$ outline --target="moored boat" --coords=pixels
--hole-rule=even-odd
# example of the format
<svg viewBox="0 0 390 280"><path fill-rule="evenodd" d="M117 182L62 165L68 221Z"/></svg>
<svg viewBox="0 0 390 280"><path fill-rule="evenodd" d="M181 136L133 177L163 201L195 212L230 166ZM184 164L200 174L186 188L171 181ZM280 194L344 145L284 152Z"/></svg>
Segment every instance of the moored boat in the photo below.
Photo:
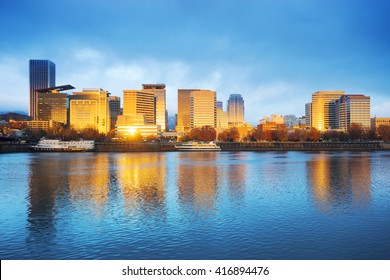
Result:
<svg viewBox="0 0 390 280"><path fill-rule="evenodd" d="M33 146L33 149L39 151L84 151L93 150L94 148L94 141L92 140L62 141L55 139L41 139L38 143L37 145Z"/></svg>
<svg viewBox="0 0 390 280"><path fill-rule="evenodd" d="M175 145L176 150L181 151L220 151L221 149L217 144L211 141L211 142L206 143L202 142L190 141L188 142L186 142L179 145Z"/></svg>

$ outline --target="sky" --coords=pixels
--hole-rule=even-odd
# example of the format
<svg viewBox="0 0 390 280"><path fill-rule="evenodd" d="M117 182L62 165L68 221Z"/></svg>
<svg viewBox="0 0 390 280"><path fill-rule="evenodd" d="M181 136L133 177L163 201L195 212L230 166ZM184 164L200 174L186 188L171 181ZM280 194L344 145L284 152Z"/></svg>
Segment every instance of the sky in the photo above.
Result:
<svg viewBox="0 0 390 280"><path fill-rule="evenodd" d="M323 90L343 90L351 94L363 94L371 96L371 116L390 117L390 1L363 0L214 0L129 0L125 1L113 0L0 0L0 111L28 111L29 80L28 65L29 59L49 59L56 64L56 85L71 84L80 92L83 88L102 88L121 98L123 89L140 89L143 83L165 83L167 87L167 107L169 115L177 114L177 88L196 88L217 91L217 99L224 101L224 110L230 94L241 94L245 101L245 120L255 125L263 116L274 114L304 116L305 103L310 102L312 93Z"/></svg>

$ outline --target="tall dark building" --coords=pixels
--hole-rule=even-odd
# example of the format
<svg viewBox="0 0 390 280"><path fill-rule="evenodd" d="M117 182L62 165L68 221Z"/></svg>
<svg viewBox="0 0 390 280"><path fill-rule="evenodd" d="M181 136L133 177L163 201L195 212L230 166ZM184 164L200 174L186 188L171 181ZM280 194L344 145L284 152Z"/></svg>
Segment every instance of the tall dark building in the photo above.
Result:
<svg viewBox="0 0 390 280"><path fill-rule="evenodd" d="M55 64L49 60L29 60L30 85L29 106L29 116L31 116L33 120L38 120L38 95L37 90L42 89L55 87Z"/></svg>

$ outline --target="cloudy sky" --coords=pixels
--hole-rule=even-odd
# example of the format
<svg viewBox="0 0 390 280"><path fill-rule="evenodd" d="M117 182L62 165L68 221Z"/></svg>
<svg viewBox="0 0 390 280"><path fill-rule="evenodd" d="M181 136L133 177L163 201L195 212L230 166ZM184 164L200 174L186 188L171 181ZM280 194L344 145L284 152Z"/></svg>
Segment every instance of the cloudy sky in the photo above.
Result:
<svg viewBox="0 0 390 280"><path fill-rule="evenodd" d="M255 125L264 115L277 114L304 115L304 104L310 101L312 92L323 90L344 90L348 93L361 93L371 96L371 115L390 117L390 1L366 0L294 0L208 0L123 0L0 0L0 111L28 111L28 59L51 59L56 65L57 85L72 84L78 90L100 87L109 91L114 95L122 96L122 89L139 89L143 83L165 83L167 87L167 107L170 115L177 113L177 88L195 88L215 90L219 99L225 103L231 93L241 93L245 99L246 120Z"/></svg>

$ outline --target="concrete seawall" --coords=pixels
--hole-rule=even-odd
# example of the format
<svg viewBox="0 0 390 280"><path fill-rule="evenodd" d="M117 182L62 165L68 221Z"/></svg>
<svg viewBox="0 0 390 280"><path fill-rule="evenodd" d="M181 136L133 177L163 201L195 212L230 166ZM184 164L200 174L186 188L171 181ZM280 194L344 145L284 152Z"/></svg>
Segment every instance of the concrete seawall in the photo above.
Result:
<svg viewBox="0 0 390 280"><path fill-rule="evenodd" d="M222 151L363 151L386 150L390 150L390 143L376 142L347 142L343 143L321 142L265 142L255 143L250 142L246 143L218 143L220 146ZM96 143L95 148L95 152L150 152L175 151L175 143L100 143ZM29 144L0 144L0 153L32 152L31 145Z"/></svg>

